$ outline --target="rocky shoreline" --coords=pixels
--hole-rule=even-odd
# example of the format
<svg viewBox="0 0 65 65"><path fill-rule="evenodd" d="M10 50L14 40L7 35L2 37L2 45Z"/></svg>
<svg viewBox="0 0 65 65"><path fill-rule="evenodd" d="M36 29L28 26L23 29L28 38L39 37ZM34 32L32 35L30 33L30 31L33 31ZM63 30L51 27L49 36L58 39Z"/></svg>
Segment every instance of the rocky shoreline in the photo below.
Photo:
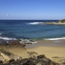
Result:
<svg viewBox="0 0 65 65"><path fill-rule="evenodd" d="M23 58L19 56L17 56L9 52L2 49L0 49L0 65L60 65L60 64L51 60L44 55L37 55L37 53L35 52L28 52L28 53L30 57L28 58ZM7 58L6 59L6 57L7 57Z"/></svg>
<svg viewBox="0 0 65 65"><path fill-rule="evenodd" d="M38 24L48 25L46 24L53 25L65 25L65 19L61 20L57 21L59 22L52 22L54 21L50 22L42 22Z"/></svg>
<svg viewBox="0 0 65 65"><path fill-rule="evenodd" d="M51 55L54 55L52 54L51 53L53 52L49 52L48 50L46 50L47 48L51 50L50 51L54 51L52 50L56 51L55 48L59 49L56 47L52 48L48 47L50 48L47 47L43 48L44 47L40 47L39 50L37 47L37 50L35 48L34 49L35 50L37 51L35 51L34 52L32 48L32 50L30 49L26 49L25 46L28 45L33 44L35 42L36 44L36 42L28 39L12 40L6 40L8 41L0 39L0 65L65 65L65 58L63 57L55 56L55 55L51 57L53 58L51 60L48 56L47 58L47 54L44 53L47 52L45 53L50 53ZM41 40L38 42L37 40L37 44L38 43L44 44L45 43L51 44L53 41L49 41L45 40L47 41ZM25 54L29 55L27 57L23 58L23 56L27 55ZM41 53L43 49L44 50L45 50L45 52L43 51L43 52L44 54ZM26 51L26 54L23 52ZM39 52L40 54L37 53ZM61 54L63 55L62 52ZM63 46L62 48L64 48ZM40 52L38 51L40 50ZM59 48L60 50L60 47Z"/></svg>
<svg viewBox="0 0 65 65"><path fill-rule="evenodd" d="M65 58L64 57L58 57L58 56L52 57L53 60L50 59L50 58L47 58L45 54L39 54L37 52L33 52L33 51L27 51L28 57L25 58L23 58L22 54L20 57L19 55L16 55L16 53L15 54L14 53L12 53L11 52L6 50L6 47L8 49L10 48L10 49L13 49L14 50L14 48L20 47L19 48L21 47L21 51L22 51L22 47L25 48L25 46L22 46L26 44L21 44L16 41L16 44L15 41L10 41L10 43L9 44L0 44L0 65L65 65ZM16 50L17 51L17 50ZM18 52L17 53L18 53Z"/></svg>

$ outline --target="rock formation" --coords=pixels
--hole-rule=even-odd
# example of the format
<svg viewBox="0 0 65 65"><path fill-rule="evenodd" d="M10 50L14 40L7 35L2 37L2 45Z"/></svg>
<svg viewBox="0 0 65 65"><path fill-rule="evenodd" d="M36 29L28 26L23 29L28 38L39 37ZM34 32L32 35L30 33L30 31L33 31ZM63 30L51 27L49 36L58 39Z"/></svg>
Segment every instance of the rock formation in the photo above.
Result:
<svg viewBox="0 0 65 65"><path fill-rule="evenodd" d="M9 52L2 49L0 50L0 53L1 55L0 55L0 65L61 65L59 63L55 62L46 57L45 55L36 55L37 54L36 52L28 52L28 54L30 54L30 55L35 55L31 57L31 56L29 58L21 58L21 57L17 56ZM15 60L15 57L18 58L18 59ZM36 56L35 58L34 56ZM4 59L4 62L3 59ZM18 57L19 57L19 58ZM64 63L63 63L64 64Z"/></svg>
<svg viewBox="0 0 65 65"><path fill-rule="evenodd" d="M44 22L41 24L45 24L46 25L47 24L52 25L50 24L55 25L65 25L65 19L61 20L57 21L59 22L52 22L54 21L50 22Z"/></svg>

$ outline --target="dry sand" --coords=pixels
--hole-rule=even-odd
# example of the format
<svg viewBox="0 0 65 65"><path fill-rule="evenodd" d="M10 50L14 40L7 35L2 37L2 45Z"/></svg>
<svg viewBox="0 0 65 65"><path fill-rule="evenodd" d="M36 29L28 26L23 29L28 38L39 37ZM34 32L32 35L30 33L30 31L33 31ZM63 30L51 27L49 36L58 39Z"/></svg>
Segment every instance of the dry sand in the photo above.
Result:
<svg viewBox="0 0 65 65"><path fill-rule="evenodd" d="M27 48L29 49L26 50L31 51L33 51L38 53L39 55L42 54L46 55L48 58L53 59L52 57L61 57L65 58L65 40L51 40L53 41L49 40L39 40L38 39L37 44L31 46L30 44ZM28 48L28 47L29 47L30 48Z"/></svg>
<svg viewBox="0 0 65 65"><path fill-rule="evenodd" d="M31 51L33 51L38 53L39 55L42 54L46 55L48 58L52 59L52 57L65 57L65 47L57 47L45 46L41 46L39 47L28 49L26 50Z"/></svg>

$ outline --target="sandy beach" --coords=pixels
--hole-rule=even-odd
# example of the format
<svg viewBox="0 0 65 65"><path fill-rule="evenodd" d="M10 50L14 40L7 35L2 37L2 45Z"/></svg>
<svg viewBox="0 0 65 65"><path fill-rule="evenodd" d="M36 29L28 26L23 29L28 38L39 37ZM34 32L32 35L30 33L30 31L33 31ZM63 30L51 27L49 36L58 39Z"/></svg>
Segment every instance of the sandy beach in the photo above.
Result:
<svg viewBox="0 0 65 65"><path fill-rule="evenodd" d="M22 57L25 58L29 57L30 56L26 53L28 52L35 52L39 54L37 55L43 54L48 57L48 58L53 59L53 57L64 57L65 59L65 40L55 40L57 41L53 40L55 41L44 40L46 41L42 40L38 40L36 44L30 44L25 47L26 48L22 47L18 46L19 47L13 46L11 47L13 48L8 47L8 48L4 46L4 50L5 49L10 52L14 54ZM1 47L0 46L0 48L1 48Z"/></svg>
<svg viewBox="0 0 65 65"><path fill-rule="evenodd" d="M26 49L29 51L33 51L38 53L39 55L42 54L46 55L47 57L53 60L53 57L64 57L65 59L65 40L39 40L38 39L37 44L33 44L31 47L31 45L27 47L30 47Z"/></svg>
<svg viewBox="0 0 65 65"><path fill-rule="evenodd" d="M28 49L28 51L33 51L38 53L39 55L42 54L46 55L48 58L52 59L52 57L65 57L65 53L64 50L65 52L65 47L54 47L48 46L50 47L46 46L39 46L41 47L31 48L33 49Z"/></svg>
<svg viewBox="0 0 65 65"><path fill-rule="evenodd" d="M15 65L15 62L18 62L18 60L17 59L19 59L20 60L20 58L23 59L21 60L21 63L23 63L22 60L24 60L24 61L26 60L26 61L28 61L28 58L30 60L29 58L32 58L32 59L37 57L41 55L43 56L44 59L44 55L46 59L46 63L47 63L47 57L49 62L51 60L51 63L49 65L53 65L53 63L52 62L58 63L58 65L60 64L60 65L62 65L62 63L64 63L65 62L65 40L36 40L37 43L34 44L26 44L26 46L24 47L22 46L22 44L12 44L12 45L0 45L0 48L2 52L0 52L0 55L1 57L0 58L1 60L3 59L2 57L4 57L5 60L3 60L5 64L5 61L7 62L10 61L11 59L14 59L17 60L17 61L14 62L14 65ZM12 54L9 56L8 54ZM39 60L37 59L36 61ZM44 61L43 63L45 63ZM57 65L57 64L54 64ZM3 51L4 50L4 52ZM26 59L24 60L24 59ZM31 61L32 62L32 60ZM19 65L19 63L18 64ZM1 56L2 55L2 56ZM42 59L42 58L41 58ZM40 61L39 61L40 62ZM36 64L35 64L36 65Z"/></svg>

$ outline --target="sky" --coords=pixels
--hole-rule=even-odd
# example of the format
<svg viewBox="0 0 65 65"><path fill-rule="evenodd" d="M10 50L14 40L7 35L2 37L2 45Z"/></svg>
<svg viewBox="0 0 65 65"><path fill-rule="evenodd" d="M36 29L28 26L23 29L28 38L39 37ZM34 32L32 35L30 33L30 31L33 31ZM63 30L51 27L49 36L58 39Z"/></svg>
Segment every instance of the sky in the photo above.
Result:
<svg viewBox="0 0 65 65"><path fill-rule="evenodd" d="M36 20L38 19L40 20L44 19L42 20L46 19L50 20L48 19L65 19L65 0L0 0L0 19L20 19L25 20L29 19L27 20L31 19L29 20L35 19L33 20L37 19Z"/></svg>

